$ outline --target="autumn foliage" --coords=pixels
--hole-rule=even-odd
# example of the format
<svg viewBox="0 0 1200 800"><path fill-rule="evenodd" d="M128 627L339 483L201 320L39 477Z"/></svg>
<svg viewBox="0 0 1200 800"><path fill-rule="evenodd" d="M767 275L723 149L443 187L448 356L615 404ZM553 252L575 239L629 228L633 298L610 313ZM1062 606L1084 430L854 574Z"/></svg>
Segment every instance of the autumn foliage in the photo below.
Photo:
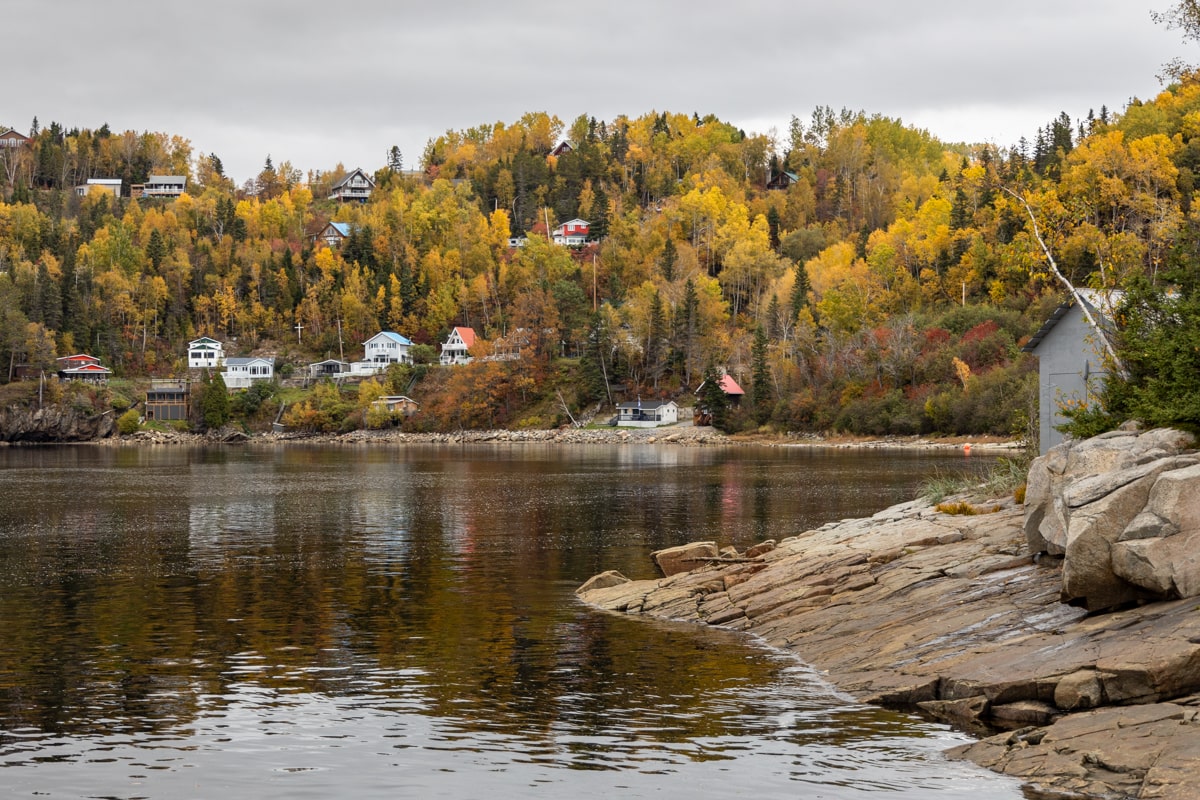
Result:
<svg viewBox="0 0 1200 800"><path fill-rule="evenodd" d="M19 365L48 369L56 356L87 349L121 375L164 376L181 373L185 343L200 334L221 338L238 354L269 353L290 370L348 351L379 330L396 330L434 354L453 325L472 326L481 340L475 362L440 376L381 388L420 395L421 414L400 424L444 430L557 423L549 393L563 391L568 405L603 407L634 396L691 399L707 368L725 369L747 388L746 404L729 412L728 426L865 432L1010 432L1034 414L1033 370L1018 348L1062 299L1013 192L1028 200L1064 272L1079 285L1115 287L1156 273L1198 217L1192 203L1200 154L1200 84L1187 78L1150 100L1076 121L1061 117L1013 146L950 145L890 118L821 108L777 138L748 134L714 117L660 112L603 121L584 116L568 124L542 113L448 133L428 143L418 175L379 168L369 203L340 205L326 197L343 166L304 174L284 160L237 187L213 154L194 153L186 139L169 135L38 127L29 146L4 153L0 173L0 342L12 381ZM366 424L370 403L335 386L319 386L285 411L284 423L324 432ZM188 192L174 200L128 200L128 188L151 174L185 174ZM591 241L577 250L547 240L555 224L577 217L591 222ZM126 196L72 192L73 186L94 177L121 177ZM333 247L316 238L330 220L346 224L349 235Z"/></svg>

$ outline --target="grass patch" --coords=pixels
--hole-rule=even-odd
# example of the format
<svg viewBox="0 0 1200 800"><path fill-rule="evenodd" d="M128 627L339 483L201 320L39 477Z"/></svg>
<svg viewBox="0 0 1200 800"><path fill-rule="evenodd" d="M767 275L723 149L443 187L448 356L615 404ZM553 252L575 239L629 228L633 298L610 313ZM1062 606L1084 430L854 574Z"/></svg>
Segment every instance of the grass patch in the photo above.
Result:
<svg viewBox="0 0 1200 800"><path fill-rule="evenodd" d="M935 505L940 504L949 496L961 494L986 497L1015 496L1021 495L1019 502L1023 501L1023 491L1031 459L1026 455L1012 458L1001 458L984 474L950 473L937 472L921 484L920 496Z"/></svg>
<svg viewBox="0 0 1200 800"><path fill-rule="evenodd" d="M980 512L972 504L964 501L959 501L955 502L943 502L936 505L937 512L953 515L976 515Z"/></svg>

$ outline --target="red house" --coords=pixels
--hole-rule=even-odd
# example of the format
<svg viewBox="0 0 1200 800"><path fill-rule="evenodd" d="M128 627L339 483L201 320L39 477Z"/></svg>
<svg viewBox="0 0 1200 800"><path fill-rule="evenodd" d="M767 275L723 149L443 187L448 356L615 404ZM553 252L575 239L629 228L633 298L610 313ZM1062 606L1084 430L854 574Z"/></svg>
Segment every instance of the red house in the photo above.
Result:
<svg viewBox="0 0 1200 800"><path fill-rule="evenodd" d="M28 144L30 138L12 129L8 129L0 134L0 147L7 148L15 148L22 147Z"/></svg>
<svg viewBox="0 0 1200 800"><path fill-rule="evenodd" d="M590 222L577 218L560 224L552 233L552 239L555 244L571 247L582 247L586 242L589 234Z"/></svg>
<svg viewBox="0 0 1200 800"><path fill-rule="evenodd" d="M98 358L85 354L77 354L71 356L56 358L59 378L63 380L78 380L90 383L105 383L112 374L111 370L102 366Z"/></svg>
<svg viewBox="0 0 1200 800"><path fill-rule="evenodd" d="M59 372L63 371L73 369L89 366L100 366L100 359L86 354L75 354L75 355L57 358L56 361Z"/></svg>

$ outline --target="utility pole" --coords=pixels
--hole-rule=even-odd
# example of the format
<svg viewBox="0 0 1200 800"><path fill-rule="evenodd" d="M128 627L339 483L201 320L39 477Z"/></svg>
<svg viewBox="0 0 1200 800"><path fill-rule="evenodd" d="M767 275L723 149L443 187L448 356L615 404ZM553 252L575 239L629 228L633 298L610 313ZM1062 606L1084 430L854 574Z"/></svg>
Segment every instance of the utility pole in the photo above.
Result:
<svg viewBox="0 0 1200 800"><path fill-rule="evenodd" d="M342 330L340 316L337 320L339 343L339 360L344 361L343 341L342 336Z"/></svg>

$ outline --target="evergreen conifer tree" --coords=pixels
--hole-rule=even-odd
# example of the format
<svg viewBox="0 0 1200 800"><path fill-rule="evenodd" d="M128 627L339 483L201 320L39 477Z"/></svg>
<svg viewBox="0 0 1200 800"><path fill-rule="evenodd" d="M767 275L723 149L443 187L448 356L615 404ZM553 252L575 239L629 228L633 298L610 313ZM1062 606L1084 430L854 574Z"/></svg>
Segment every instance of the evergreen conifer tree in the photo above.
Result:
<svg viewBox="0 0 1200 800"><path fill-rule="evenodd" d="M221 374L217 372L212 376L205 375L201 396L201 414L205 429L214 430L224 425L229 419L230 407L228 391Z"/></svg>
<svg viewBox="0 0 1200 800"><path fill-rule="evenodd" d="M700 408L711 420L710 424L719 430L725 430L728 424L729 408L729 400L720 384L721 375L711 363L704 370L704 377L700 394Z"/></svg>
<svg viewBox="0 0 1200 800"><path fill-rule="evenodd" d="M763 424L769 419L771 411L771 397L770 374L769 366L767 362L768 342L766 335L761 325L756 328L752 348L752 377L753 381L752 392L755 418L759 424Z"/></svg>

